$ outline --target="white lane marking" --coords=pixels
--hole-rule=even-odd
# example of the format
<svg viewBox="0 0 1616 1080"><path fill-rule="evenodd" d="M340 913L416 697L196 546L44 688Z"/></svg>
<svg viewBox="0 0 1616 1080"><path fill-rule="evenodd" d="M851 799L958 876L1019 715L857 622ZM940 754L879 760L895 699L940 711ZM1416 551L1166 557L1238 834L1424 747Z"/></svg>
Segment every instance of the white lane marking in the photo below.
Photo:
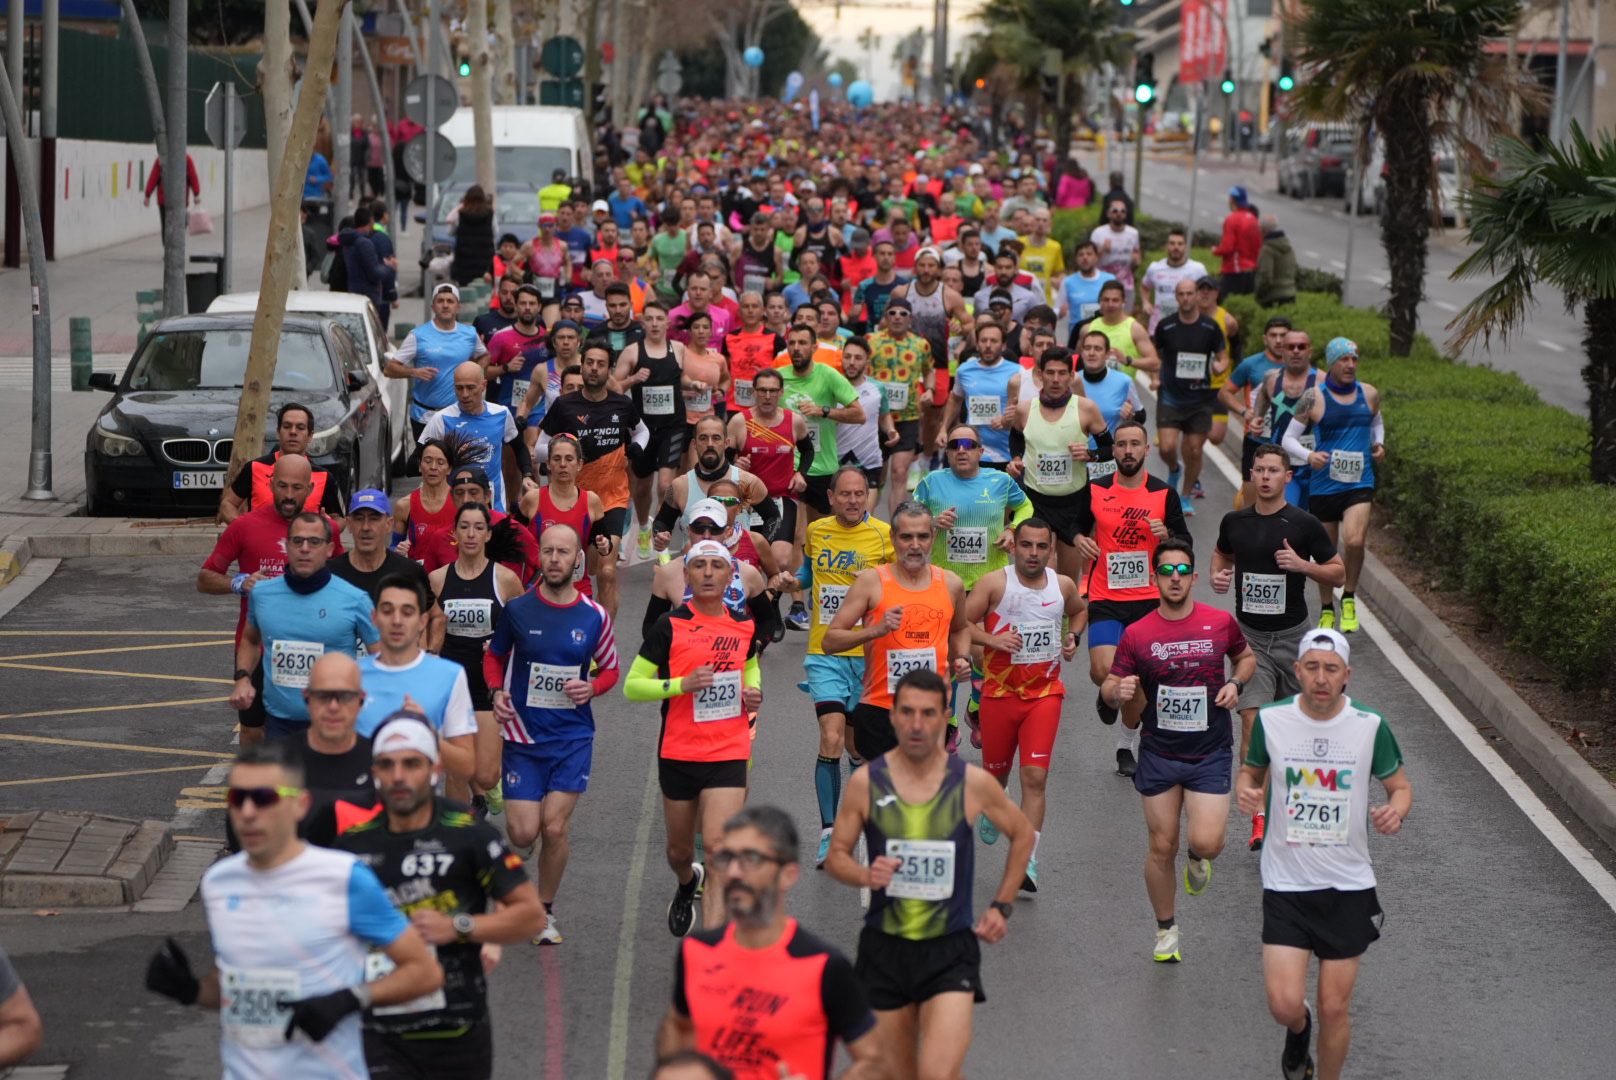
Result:
<svg viewBox="0 0 1616 1080"><path fill-rule="evenodd" d="M1408 655L1364 604L1361 608L1360 621L1376 645L1409 686L1416 691L1459 742L1489 774L1542 835L1615 913L1616 909L1616 878L1580 843L1477 730L1470 721ZM1239 472L1223 451L1205 456L1236 489L1240 486Z"/></svg>
<svg viewBox="0 0 1616 1080"><path fill-rule="evenodd" d="M1333 259L1328 260L1331 266L1335 267L1336 269L1344 271L1347 268L1343 260L1331 258Z"/></svg>
<svg viewBox="0 0 1616 1080"><path fill-rule="evenodd" d="M1317 251L1311 250L1305 250L1301 253L1309 259L1318 260L1323 257Z"/></svg>
<svg viewBox="0 0 1616 1080"><path fill-rule="evenodd" d="M643 884L652 820L657 818L656 805L659 792L657 759L653 755L646 785L623 897L623 928L619 938L613 982L612 1007L609 1026L607 1080L623 1080L626 1072L631 996L640 899Z"/></svg>
<svg viewBox="0 0 1616 1080"><path fill-rule="evenodd" d="M1376 285L1384 287L1389 285L1389 278L1382 274L1375 274L1370 276L1370 280Z"/></svg>
<svg viewBox="0 0 1616 1080"><path fill-rule="evenodd" d="M1539 343L1541 347L1555 353L1563 353L1567 351L1564 346L1552 341L1543 338Z"/></svg>
<svg viewBox="0 0 1616 1080"><path fill-rule="evenodd" d="M1458 306L1450 302L1442 300L1434 300L1433 304L1437 307L1445 311L1452 312L1456 312L1459 310Z"/></svg>

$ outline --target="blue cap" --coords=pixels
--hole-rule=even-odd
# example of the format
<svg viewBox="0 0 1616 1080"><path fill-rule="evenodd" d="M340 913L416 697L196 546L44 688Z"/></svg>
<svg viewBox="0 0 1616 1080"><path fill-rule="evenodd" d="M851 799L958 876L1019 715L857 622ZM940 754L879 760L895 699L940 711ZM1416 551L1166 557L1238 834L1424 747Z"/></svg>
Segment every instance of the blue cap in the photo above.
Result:
<svg viewBox="0 0 1616 1080"><path fill-rule="evenodd" d="M355 494L350 502L349 509L350 515L360 510L370 510L382 515L386 516L391 514L391 505L388 496L382 491L375 489L363 489Z"/></svg>
<svg viewBox="0 0 1616 1080"><path fill-rule="evenodd" d="M1341 358L1351 355L1355 357L1359 355L1359 348L1355 342L1345 337L1336 337L1329 342L1326 348L1326 365L1332 365Z"/></svg>
<svg viewBox="0 0 1616 1080"><path fill-rule="evenodd" d="M1247 189L1242 186L1236 185L1230 189L1229 195L1239 206L1246 206L1249 200Z"/></svg>

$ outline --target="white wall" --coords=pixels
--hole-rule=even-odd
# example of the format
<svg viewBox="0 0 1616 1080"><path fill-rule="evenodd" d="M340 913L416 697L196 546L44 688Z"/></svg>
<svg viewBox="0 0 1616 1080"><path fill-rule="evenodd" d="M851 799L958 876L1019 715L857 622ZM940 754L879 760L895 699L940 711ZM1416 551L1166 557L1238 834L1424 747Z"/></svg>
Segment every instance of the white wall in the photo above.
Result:
<svg viewBox="0 0 1616 1080"><path fill-rule="evenodd" d="M152 207L143 206L143 188L156 156L154 145L58 139L55 186L55 255L59 259L158 234L159 224L154 191ZM264 205L270 201L266 151L243 149L236 151L234 200L237 211ZM224 153L209 146L190 147L202 190L200 204L214 216L216 230L222 227L224 175ZM30 153L36 172L39 166L39 140L30 140Z"/></svg>

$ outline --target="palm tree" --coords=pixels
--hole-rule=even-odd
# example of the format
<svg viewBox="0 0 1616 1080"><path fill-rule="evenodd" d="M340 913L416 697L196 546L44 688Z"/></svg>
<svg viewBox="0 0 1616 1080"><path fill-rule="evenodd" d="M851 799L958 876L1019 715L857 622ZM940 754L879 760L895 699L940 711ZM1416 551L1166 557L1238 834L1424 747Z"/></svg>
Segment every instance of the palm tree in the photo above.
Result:
<svg viewBox="0 0 1616 1080"><path fill-rule="evenodd" d="M1449 325L1456 329L1453 346L1460 349L1479 337L1488 342L1495 331L1503 339L1522 328L1538 282L1561 291L1570 305L1581 305L1586 328L1584 377L1588 390L1592 438L1591 471L1594 482L1616 485L1616 263L1609 255L1616 243L1616 140L1606 131L1594 144L1574 121L1568 142L1538 150L1513 137L1499 143L1500 168L1495 176L1479 177L1465 199L1469 221L1468 239L1476 248L1455 270L1453 278L1479 277L1492 281Z"/></svg>
<svg viewBox="0 0 1616 1080"><path fill-rule="evenodd" d="M1514 108L1541 102L1541 92L1524 69L1505 56L1487 52L1487 43L1511 35L1522 10L1518 0L1299 0L1295 23L1304 75L1294 102L1299 114L1319 119L1346 120L1359 127L1364 144L1371 129L1385 146L1387 199L1380 227L1390 273L1388 312L1391 353L1405 357L1412 348L1423 287L1436 184L1433 161L1440 144L1447 141L1477 164L1491 138L1509 129Z"/></svg>
<svg viewBox="0 0 1616 1080"><path fill-rule="evenodd" d="M1132 52L1132 39L1116 31L1117 6L1113 0L989 0L975 16L988 30L986 44L1001 61L1017 70L1025 80L1037 84L1047 55L1051 50L1059 56L1057 96L1049 104L1054 110L1055 167L1049 178L1051 196L1068 168L1074 117L1082 113L1084 77L1108 63L1119 64Z"/></svg>

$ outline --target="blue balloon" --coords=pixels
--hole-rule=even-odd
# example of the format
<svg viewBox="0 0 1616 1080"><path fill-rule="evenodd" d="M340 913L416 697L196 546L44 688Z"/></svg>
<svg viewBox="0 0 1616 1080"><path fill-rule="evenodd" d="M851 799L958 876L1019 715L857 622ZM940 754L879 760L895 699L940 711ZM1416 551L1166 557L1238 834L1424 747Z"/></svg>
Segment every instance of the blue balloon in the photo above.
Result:
<svg viewBox="0 0 1616 1080"><path fill-rule="evenodd" d="M828 76L827 80L829 85L834 88L839 88L843 82L843 77L840 72L831 72Z"/></svg>
<svg viewBox="0 0 1616 1080"><path fill-rule="evenodd" d="M805 82L804 77L800 71L792 71L787 77L784 83L782 95L782 101L789 104L801 90Z"/></svg>
<svg viewBox="0 0 1616 1080"><path fill-rule="evenodd" d="M761 67L764 61L764 52L759 46L750 46L745 49L743 53L743 61L748 67L755 68Z"/></svg>
<svg viewBox="0 0 1616 1080"><path fill-rule="evenodd" d="M853 82L847 87L846 96L849 103L859 108L867 107L872 104L874 95L873 88L867 81L861 79Z"/></svg>

